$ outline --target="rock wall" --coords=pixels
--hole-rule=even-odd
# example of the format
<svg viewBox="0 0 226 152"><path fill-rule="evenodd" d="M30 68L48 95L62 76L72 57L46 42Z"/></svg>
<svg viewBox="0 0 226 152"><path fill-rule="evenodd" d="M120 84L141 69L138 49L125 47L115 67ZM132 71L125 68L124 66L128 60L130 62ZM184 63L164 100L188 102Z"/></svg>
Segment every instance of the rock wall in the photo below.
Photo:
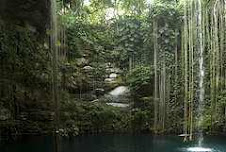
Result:
<svg viewBox="0 0 226 152"><path fill-rule="evenodd" d="M50 0L0 0L0 17L3 21L8 22L22 26L27 27L34 31L40 32L44 32L45 30L49 24L50 4Z"/></svg>

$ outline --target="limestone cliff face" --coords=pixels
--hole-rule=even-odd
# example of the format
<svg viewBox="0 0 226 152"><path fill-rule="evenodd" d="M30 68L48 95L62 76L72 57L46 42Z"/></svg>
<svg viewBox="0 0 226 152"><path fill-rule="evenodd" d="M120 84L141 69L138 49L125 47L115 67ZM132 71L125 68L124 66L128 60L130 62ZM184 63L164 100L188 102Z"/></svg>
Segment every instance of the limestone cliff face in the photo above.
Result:
<svg viewBox="0 0 226 152"><path fill-rule="evenodd" d="M50 0L0 0L0 18L5 21L8 22L22 26L26 26L30 27L34 30L40 32L44 32L46 28L47 28L49 23L50 5Z"/></svg>

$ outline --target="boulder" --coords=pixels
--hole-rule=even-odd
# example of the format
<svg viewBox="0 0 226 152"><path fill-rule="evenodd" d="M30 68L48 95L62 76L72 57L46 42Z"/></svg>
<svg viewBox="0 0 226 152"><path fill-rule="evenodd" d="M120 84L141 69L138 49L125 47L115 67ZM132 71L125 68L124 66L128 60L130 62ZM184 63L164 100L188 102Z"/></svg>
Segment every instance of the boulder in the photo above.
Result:
<svg viewBox="0 0 226 152"><path fill-rule="evenodd" d="M85 72L91 72L95 69L93 67L89 66L84 66L83 69Z"/></svg>
<svg viewBox="0 0 226 152"><path fill-rule="evenodd" d="M111 73L109 76L109 78L114 79L118 78L117 77L117 74L115 73Z"/></svg>
<svg viewBox="0 0 226 152"><path fill-rule="evenodd" d="M97 97L105 95L104 94L105 90L102 88L97 88L96 90L95 88L95 93Z"/></svg>

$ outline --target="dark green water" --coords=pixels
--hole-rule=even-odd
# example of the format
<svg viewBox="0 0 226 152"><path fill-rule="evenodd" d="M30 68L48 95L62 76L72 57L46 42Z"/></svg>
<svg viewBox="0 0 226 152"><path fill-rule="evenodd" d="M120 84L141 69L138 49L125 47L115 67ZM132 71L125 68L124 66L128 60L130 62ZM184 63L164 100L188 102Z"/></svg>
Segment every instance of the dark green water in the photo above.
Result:
<svg viewBox="0 0 226 152"><path fill-rule="evenodd" d="M182 138L174 136L156 136L156 137L149 135L104 135L106 136L100 135L94 136L86 136L71 138L60 138L60 152L179 152L188 151L188 147L195 147L197 146L196 142L184 143L182 142ZM28 136L20 139L14 142L5 144L2 143L0 147L0 152L54 152L54 138L50 137L36 136ZM203 147L210 148L212 152L226 152L226 137L213 136L215 137L205 137L203 143Z"/></svg>

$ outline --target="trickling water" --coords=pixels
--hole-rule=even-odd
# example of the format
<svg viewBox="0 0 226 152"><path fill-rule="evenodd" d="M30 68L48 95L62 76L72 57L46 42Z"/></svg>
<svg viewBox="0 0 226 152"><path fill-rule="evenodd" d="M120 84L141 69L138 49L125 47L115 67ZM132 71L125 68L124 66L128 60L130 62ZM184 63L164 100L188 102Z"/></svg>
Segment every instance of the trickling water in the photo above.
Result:
<svg viewBox="0 0 226 152"><path fill-rule="evenodd" d="M120 103L124 104L129 102L129 98L130 94L129 92L130 92L127 86L119 86L117 87L111 91L106 95L104 96L111 102L109 103L110 105L114 106L121 107L121 105L114 104L112 105L112 103ZM127 105L123 105L123 107L127 107L129 105L125 104Z"/></svg>
<svg viewBox="0 0 226 152"><path fill-rule="evenodd" d="M202 146L203 138L202 126L203 122L204 103L204 84L203 86L204 80L204 67L203 48L203 41L202 24L202 18L201 1L199 0L197 1L198 7L198 30L199 52L199 96L198 113L198 119L199 117L198 124L198 129L199 133L198 146L200 147Z"/></svg>
<svg viewBox="0 0 226 152"><path fill-rule="evenodd" d="M126 93L130 90L127 89L129 88L125 86L120 86L116 88L109 93L111 95L115 97L117 97Z"/></svg>

